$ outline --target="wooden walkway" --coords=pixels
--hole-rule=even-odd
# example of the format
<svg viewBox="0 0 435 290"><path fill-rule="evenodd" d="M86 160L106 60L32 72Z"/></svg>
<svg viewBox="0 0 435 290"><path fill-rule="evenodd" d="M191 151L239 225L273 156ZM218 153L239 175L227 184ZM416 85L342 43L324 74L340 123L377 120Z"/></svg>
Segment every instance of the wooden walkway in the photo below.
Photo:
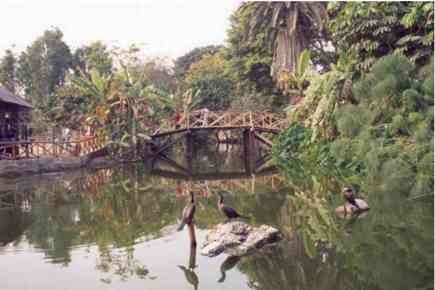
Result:
<svg viewBox="0 0 435 290"><path fill-rule="evenodd" d="M54 141L49 138L40 137L32 138L26 141L0 141L0 160L11 160L35 158L46 157L50 156L53 157L78 157L83 156L101 149L105 146L105 142L102 138L94 137L87 137L83 136L83 137L73 139L70 141Z"/></svg>

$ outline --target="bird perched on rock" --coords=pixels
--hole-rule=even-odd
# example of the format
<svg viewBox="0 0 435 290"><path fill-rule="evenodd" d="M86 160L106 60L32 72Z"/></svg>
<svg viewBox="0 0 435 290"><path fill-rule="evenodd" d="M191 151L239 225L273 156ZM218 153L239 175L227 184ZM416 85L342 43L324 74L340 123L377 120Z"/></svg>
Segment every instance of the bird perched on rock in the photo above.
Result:
<svg viewBox="0 0 435 290"><path fill-rule="evenodd" d="M196 205L194 196L194 192L191 191L190 194L190 199L187 204L184 208L183 210L180 224L177 230L180 231L183 229L186 224L190 224L193 222L196 209Z"/></svg>
<svg viewBox="0 0 435 290"><path fill-rule="evenodd" d="M226 206L225 207L223 195L220 193L218 193L219 197L218 202L218 207L221 212L229 219L242 218L249 219L249 217L240 215L236 210L230 207Z"/></svg>

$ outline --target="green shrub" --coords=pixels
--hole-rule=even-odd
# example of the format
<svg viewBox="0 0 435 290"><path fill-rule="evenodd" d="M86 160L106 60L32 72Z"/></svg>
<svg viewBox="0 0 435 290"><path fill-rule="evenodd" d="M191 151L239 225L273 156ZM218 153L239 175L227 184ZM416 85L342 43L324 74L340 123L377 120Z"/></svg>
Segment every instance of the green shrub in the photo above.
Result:
<svg viewBox="0 0 435 290"><path fill-rule="evenodd" d="M412 169L409 164L398 158L394 158L386 161L382 166L379 177L382 183L383 191L400 194L408 196L414 184L415 173Z"/></svg>
<svg viewBox="0 0 435 290"><path fill-rule="evenodd" d="M424 117L421 113L417 112L410 112L408 116L408 120L411 125L415 125L424 119Z"/></svg>
<svg viewBox="0 0 435 290"><path fill-rule="evenodd" d="M410 74L415 69L413 64L405 57L400 55L390 55L382 58L375 64L373 65L371 73L364 78L354 86L354 94L361 99L372 100L381 99L385 97L396 97L405 89L409 88L410 84Z"/></svg>
<svg viewBox="0 0 435 290"><path fill-rule="evenodd" d="M374 113L365 108L361 106L357 106L349 104L342 107L337 111L336 120L337 118L337 128L340 134L344 137L354 137L361 133L360 132L372 122Z"/></svg>
<svg viewBox="0 0 435 290"><path fill-rule="evenodd" d="M433 133L433 131L431 132L428 130L426 122L420 122L416 127L416 128L413 135L413 139L418 143L422 143L426 142L432 137Z"/></svg>
<svg viewBox="0 0 435 290"><path fill-rule="evenodd" d="M421 195L425 195L433 193L434 187L434 181L433 176L429 175L419 174L416 177L416 181L411 191L411 195L417 196Z"/></svg>
<svg viewBox="0 0 435 290"><path fill-rule="evenodd" d="M419 99L423 97L414 89L406 89L402 94L402 103L405 111L417 111L418 109Z"/></svg>
<svg viewBox="0 0 435 290"><path fill-rule="evenodd" d="M340 138L331 143L330 148L330 152L336 161L336 165L339 166L345 166L350 162L351 162L353 156L353 152L351 139L347 138Z"/></svg>
<svg viewBox="0 0 435 290"><path fill-rule="evenodd" d="M390 134L395 135L400 135L407 134L408 132L408 128L406 120L402 115L395 115L392 120L391 126L389 127L390 133Z"/></svg>
<svg viewBox="0 0 435 290"><path fill-rule="evenodd" d="M418 172L429 176L433 175L434 171L434 156L433 152L428 152L428 153L424 155L418 163L417 168Z"/></svg>

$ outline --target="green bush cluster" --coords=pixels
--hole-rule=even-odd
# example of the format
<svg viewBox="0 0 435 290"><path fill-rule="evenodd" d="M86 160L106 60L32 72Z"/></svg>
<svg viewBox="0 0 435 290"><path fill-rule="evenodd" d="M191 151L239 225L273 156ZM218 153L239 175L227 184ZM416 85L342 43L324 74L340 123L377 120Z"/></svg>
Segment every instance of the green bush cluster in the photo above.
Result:
<svg viewBox="0 0 435 290"><path fill-rule="evenodd" d="M283 164L285 159L292 160L296 158L307 160L324 172L331 169L338 170L347 183L365 183L372 188L376 185L380 192L389 192L409 197L429 194L433 193L434 180L433 167L434 158L433 147L434 134L433 117L433 60L425 67L417 69L415 65L405 57L400 55L390 55L382 58L374 64L370 73L354 83L353 93L359 104L343 104L337 109L335 117L339 137L330 142L319 141L309 142L310 130L295 124L277 138L277 144L274 149L275 156L279 156L278 163Z"/></svg>

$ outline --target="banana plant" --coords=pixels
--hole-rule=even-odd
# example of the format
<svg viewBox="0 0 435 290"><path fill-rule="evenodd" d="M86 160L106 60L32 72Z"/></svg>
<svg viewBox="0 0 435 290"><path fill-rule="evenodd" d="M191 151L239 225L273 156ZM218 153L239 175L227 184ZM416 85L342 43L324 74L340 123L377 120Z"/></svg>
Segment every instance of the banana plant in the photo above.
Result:
<svg viewBox="0 0 435 290"><path fill-rule="evenodd" d="M80 71L80 76L72 79L72 85L82 93L90 98L91 102L85 109L86 122L89 124L93 124L97 123L101 129L105 125L110 108L108 101L113 97L112 82L112 75L106 76L100 75L97 70L92 70L90 74L88 75Z"/></svg>
<svg viewBox="0 0 435 290"><path fill-rule="evenodd" d="M300 53L296 69L293 73L289 74L288 83L290 88L287 92L290 96L295 97L303 98L304 94L304 90L306 89L306 83L309 75L310 59L310 52L307 48Z"/></svg>

